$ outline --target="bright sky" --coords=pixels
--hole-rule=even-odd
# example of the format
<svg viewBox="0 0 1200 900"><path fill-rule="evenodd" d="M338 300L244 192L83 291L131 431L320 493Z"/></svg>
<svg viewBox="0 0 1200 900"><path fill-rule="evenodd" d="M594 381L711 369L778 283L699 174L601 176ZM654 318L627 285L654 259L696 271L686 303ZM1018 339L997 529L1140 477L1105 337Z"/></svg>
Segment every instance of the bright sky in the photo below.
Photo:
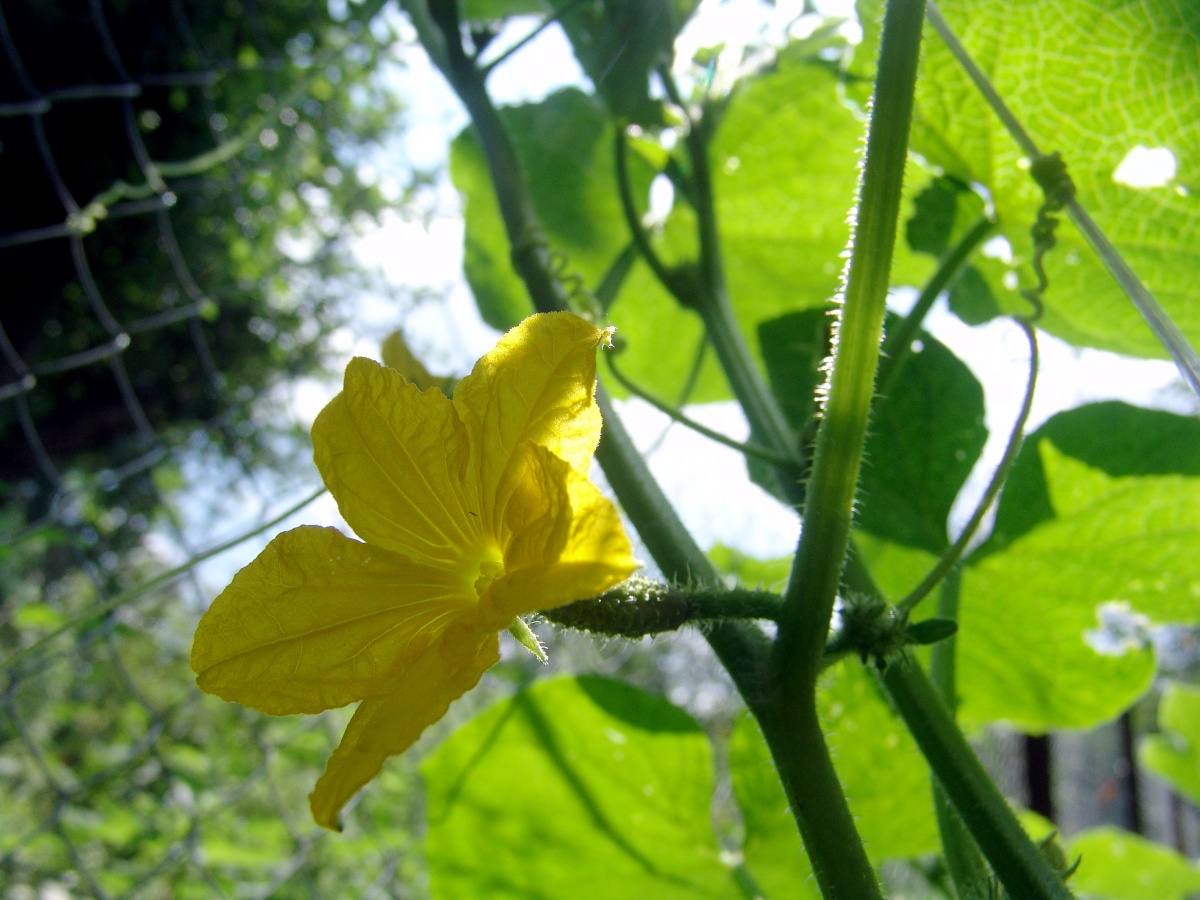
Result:
<svg viewBox="0 0 1200 900"><path fill-rule="evenodd" d="M402 324L411 343L435 371L464 374L498 335L481 322L462 276L463 227L456 198L447 180L440 185L439 208L427 227L392 213L357 241L354 252L363 265L377 269L398 289L424 288L446 299L406 311L390 296L365 294L357 300L351 326L335 336L336 354L378 356L380 341ZM793 551L798 533L797 518L749 481L739 454L691 433L637 400L620 404L620 414L638 445L649 452L650 466L702 546L724 543L764 559ZM1042 366L1031 429L1057 411L1094 400L1112 398L1193 413L1198 407L1169 362L1131 360L1099 351L1075 349L1046 335L1042 337ZM952 517L952 526L965 521L998 460L1019 404L1027 370L1025 342L1017 327L1001 320L973 329L952 315L940 301L925 326L970 365L986 388L989 444ZM386 75L407 102L406 127L398 141L370 164L384 183L400 184L409 166L427 168L444 164L450 140L466 123L466 116L451 92L420 51L412 50ZM699 14L679 40L684 61L696 48L721 43L732 47L765 34L778 44L803 7L801 1L781 0L772 7L755 0L704 0ZM498 70L488 84L501 104L536 100L563 86L587 84L560 29L552 27ZM1132 149L1114 178L1137 187L1162 184L1162 173L1176 164L1168 150L1141 147ZM735 403L688 408L689 415L738 439L746 439L748 428ZM309 422L340 385L309 380L294 387L291 403L299 419ZM260 550L268 534L211 563L204 581L219 585ZM287 524L342 524L328 495ZM816 4L825 12L850 18L846 35L856 38L852 0ZM525 19L498 37L494 52L520 38L536 23ZM913 302L914 292L899 292L891 305L902 313ZM810 16L791 25L792 35L806 33L820 19Z"/></svg>

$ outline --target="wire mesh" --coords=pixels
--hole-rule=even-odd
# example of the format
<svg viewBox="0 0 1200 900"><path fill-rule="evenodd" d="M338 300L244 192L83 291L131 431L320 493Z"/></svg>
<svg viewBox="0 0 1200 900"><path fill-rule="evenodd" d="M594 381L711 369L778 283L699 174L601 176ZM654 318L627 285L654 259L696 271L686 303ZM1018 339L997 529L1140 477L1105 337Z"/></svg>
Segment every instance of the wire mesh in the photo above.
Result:
<svg viewBox="0 0 1200 900"><path fill-rule="evenodd" d="M298 803L334 743L340 719L274 720L199 695L186 662L191 630L206 598L191 569L147 592L129 589L202 552L184 526L183 471L219 471L220 482L206 487L259 520L268 519L314 485L280 486L262 474L289 457L287 426L263 427L279 410L269 397L273 379L317 364L322 327L303 327L333 312L331 279L280 278L269 233L280 191L263 188L272 152L313 155L314 131L330 113L336 48L322 44L322 24L367 45L366 13L349 25L334 23L324 5L281 3L268 15L253 3L87 3L0 5L0 305L0 731L0 894L6 897L404 896L419 888L407 781L385 779L372 810L360 805L356 840L328 843ZM336 276L335 232L310 256Z"/></svg>

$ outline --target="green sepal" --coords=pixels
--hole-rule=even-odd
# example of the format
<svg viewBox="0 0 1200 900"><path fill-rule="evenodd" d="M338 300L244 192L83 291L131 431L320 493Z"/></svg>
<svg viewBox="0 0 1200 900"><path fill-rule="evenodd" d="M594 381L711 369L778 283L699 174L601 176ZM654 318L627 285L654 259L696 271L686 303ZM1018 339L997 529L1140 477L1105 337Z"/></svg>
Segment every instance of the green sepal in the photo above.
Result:
<svg viewBox="0 0 1200 900"><path fill-rule="evenodd" d="M517 616L511 622L507 630L519 643L536 657L544 664L548 664L548 657L542 644L529 626L521 617Z"/></svg>
<svg viewBox="0 0 1200 900"><path fill-rule="evenodd" d="M954 635L958 629L958 623L952 619L938 618L929 618L919 622L913 623L906 628L905 633L908 643L922 645L930 645L946 639Z"/></svg>

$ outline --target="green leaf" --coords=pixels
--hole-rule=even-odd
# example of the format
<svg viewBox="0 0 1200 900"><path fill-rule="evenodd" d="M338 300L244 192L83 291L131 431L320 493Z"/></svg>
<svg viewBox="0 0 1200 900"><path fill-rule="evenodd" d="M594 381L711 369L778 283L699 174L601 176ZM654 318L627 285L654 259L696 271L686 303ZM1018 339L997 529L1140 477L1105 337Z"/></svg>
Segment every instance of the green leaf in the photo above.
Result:
<svg viewBox="0 0 1200 900"><path fill-rule="evenodd" d="M915 251L938 257L969 229L984 211L984 200L967 185L953 177L939 176L931 181L913 200L914 214L907 222L905 234L909 246Z"/></svg>
<svg viewBox="0 0 1200 900"><path fill-rule="evenodd" d="M710 149L718 218L727 278L739 320L749 332L760 321L794 310L822 306L837 292L849 230L845 216L853 205L857 179L857 158L864 125L839 97L838 78L825 65L795 61L744 83L733 93Z"/></svg>
<svg viewBox="0 0 1200 900"><path fill-rule="evenodd" d="M552 250L561 255L564 280L576 274L586 288L595 288L630 241L620 209L613 166L613 134L599 101L576 89L565 89L538 103L506 108L500 112L524 167L534 207ZM451 176L464 201L465 235L464 271L485 321L499 329L507 329L533 312L529 298L510 261L510 248L484 156L471 129L459 133L451 148ZM645 196L652 172L642 158L631 154L630 166L635 196Z"/></svg>
<svg viewBox="0 0 1200 900"><path fill-rule="evenodd" d="M1146 617L1150 622L1194 621L1200 608L1200 559L1193 550L1200 539L1200 479L1176 475L1113 477L1063 454L1049 440L1037 443L1053 516L1004 548L965 569L958 642L963 718L973 723L1008 720L1032 732L1059 727L1088 727L1118 714L1146 690L1153 673L1153 654L1147 642L1135 633L1108 639L1086 637L1099 629L1101 607Z"/></svg>
<svg viewBox="0 0 1200 900"><path fill-rule="evenodd" d="M948 546L947 521L952 504L975 463L986 440L982 389L969 368L929 334L919 333L919 351L909 353L894 375L887 394L877 400L864 458L856 524L864 530L896 542L938 554ZM833 320L824 309L810 309L761 323L758 331L772 389L792 427L800 434L816 409L815 394L825 375L818 369L829 352L829 330ZM889 314L886 328L894 328L900 319Z"/></svg>
<svg viewBox="0 0 1200 900"><path fill-rule="evenodd" d="M554 6L563 12L561 24L571 42L575 55L615 118L647 125L662 124L661 105L649 96L649 73L657 64L671 65L675 37L694 9L696 0L612 0L599 4L583 4L569 0L555 0Z"/></svg>
<svg viewBox="0 0 1200 900"><path fill-rule="evenodd" d="M599 676L540 682L490 709L452 735L421 766L427 784L429 832L426 845L434 895L441 898L534 897L610 898L616 896L678 897L740 897L729 868L721 862L709 815L714 784L711 752L707 737L689 716L663 699Z"/></svg>
<svg viewBox="0 0 1200 900"><path fill-rule="evenodd" d="M1200 891L1200 869L1176 852L1138 836L1112 827L1103 827L1080 832L1070 843L1068 862L1080 857L1082 863L1069 884L1083 897L1099 897L1108 900L1182 900Z"/></svg>
<svg viewBox="0 0 1200 900"><path fill-rule="evenodd" d="M1192 112L1200 106L1200 7L1171 0L1048 0L963 0L946 6L945 15L957 35L1043 152L1061 151L1081 201L1192 342L1200 341L1200 300L1194 289L1200 210L1195 191L1200 184L1200 121ZM911 146L926 159L967 183L981 183L987 188L1019 264L1029 263L1029 230L1043 197L1020 160L1022 155L940 40L931 35L923 51ZM1072 342L1146 357L1166 355L1146 325L1071 224L1063 221L1058 246L1046 259L1050 285L1041 327ZM1174 179L1160 186L1137 188L1115 182L1114 173L1129 153L1139 147L1170 150L1179 166ZM995 282L991 288L1004 309L1020 308L1019 297ZM1052 47L1069 48L1069 52L1046 52Z"/></svg>
<svg viewBox="0 0 1200 900"><path fill-rule="evenodd" d="M1175 683L1167 687L1159 706L1158 717L1161 733L1145 738L1139 748L1139 760L1145 767L1170 783L1177 790L1196 802L1200 802L1200 687Z"/></svg>
<svg viewBox="0 0 1200 900"><path fill-rule="evenodd" d="M830 354L829 339L834 307L826 305L815 308L801 310L761 322L757 329L759 343L772 390L787 420L797 434L803 433L805 427L818 410L817 391L827 378L820 367Z"/></svg>
<svg viewBox="0 0 1200 900"><path fill-rule="evenodd" d="M819 701L822 727L830 742L833 759L869 856L876 865L886 859L921 855L933 851L939 844L928 768L903 724L893 714L867 671L855 661L845 661L822 678ZM796 827L768 750L756 723L748 715L737 723L730 741L729 761L732 786L742 811L746 830L743 851L748 868L768 896L796 897L799 884L805 884L817 896Z"/></svg>
<svg viewBox="0 0 1200 900"><path fill-rule="evenodd" d="M785 586L791 567L791 556L765 560L757 559L738 550L719 543L707 551L709 558L722 574L732 577L738 585L769 590L781 590Z"/></svg>
<svg viewBox="0 0 1200 900"><path fill-rule="evenodd" d="M462 19L468 22L490 22L512 16L541 14L546 12L546 4L540 0L460 0Z"/></svg>
<svg viewBox="0 0 1200 900"><path fill-rule="evenodd" d="M859 499L858 527L889 539L938 554L949 545L946 526L951 507L979 456L987 436L982 389L970 369L945 346L922 331L913 348L894 373L886 393L876 401L863 461ZM895 327L899 319L889 315L887 328Z"/></svg>
<svg viewBox="0 0 1200 900"><path fill-rule="evenodd" d="M1139 408L1115 400L1072 409L1055 415L1028 438L1004 487L992 534L985 548L989 550L1005 546L1038 525L1055 517L1039 448L1045 442L1051 443L1059 452L1115 477L1176 474L1200 476L1200 420L1166 412Z"/></svg>
<svg viewBox="0 0 1200 900"><path fill-rule="evenodd" d="M951 311L968 325L977 326L1001 315L1002 311L992 291L989 280L982 272L987 269L994 269L994 259L965 266L949 289L948 301ZM998 283L1001 274L992 279Z"/></svg>

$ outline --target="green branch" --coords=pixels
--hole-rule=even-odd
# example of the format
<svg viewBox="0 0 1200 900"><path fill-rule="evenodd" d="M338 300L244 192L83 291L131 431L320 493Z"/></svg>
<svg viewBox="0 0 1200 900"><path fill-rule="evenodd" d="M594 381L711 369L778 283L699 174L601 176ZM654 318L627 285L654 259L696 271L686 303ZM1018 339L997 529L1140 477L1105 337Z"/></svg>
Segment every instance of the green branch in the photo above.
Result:
<svg viewBox="0 0 1200 900"><path fill-rule="evenodd" d="M419 0L405 0L404 4L428 53L445 75L470 115L485 157L512 252L513 263L539 312L568 309L568 298L557 278L548 248L535 237L541 233L524 174L514 146L485 87L483 75L463 50L455 0L431 0L427 9ZM717 586L721 582L714 567L681 522L630 439L601 385L595 395L605 424L596 455L623 508L666 577L674 582ZM768 652L767 639L757 627L726 621L714 623L704 634L750 708L755 711L760 707L761 675Z"/></svg>
<svg viewBox="0 0 1200 900"><path fill-rule="evenodd" d="M632 239L639 253L662 285L684 306L692 306L695 299L687 294L685 280L666 266L652 246L640 219L633 197L627 159L627 139L623 128L617 127L614 133L614 168L622 212Z"/></svg>
<svg viewBox="0 0 1200 900"><path fill-rule="evenodd" d="M933 785L934 806L946 864L959 896L965 900L982 900L987 897L990 873L978 848L941 783L935 777ZM956 669L957 638L953 635L932 646L930 669L933 684L950 714L957 708ZM961 583L961 570L956 568L947 573L940 592L937 615L941 619L956 622L958 617Z"/></svg>
<svg viewBox="0 0 1200 900"><path fill-rule="evenodd" d="M691 589L681 586L664 584L637 576L597 597L578 601L542 612L544 618L558 625L599 634L634 638L677 630L685 625L730 619L774 619L782 607L780 596L771 592L739 588L723 589Z"/></svg>
<svg viewBox="0 0 1200 900"><path fill-rule="evenodd" d="M1061 877L1038 847L1029 839L1009 806L963 736L923 670L909 656L902 656L889 664L880 678L884 687L959 815L1009 894L1022 900L1068 900L1071 896Z"/></svg>
<svg viewBox="0 0 1200 900"><path fill-rule="evenodd" d="M857 218L824 415L819 428L800 541L793 565L773 657L770 712L762 720L763 734L772 735L782 753L772 748L824 896L866 898L881 896L877 880L864 851L822 735L815 708L816 684L849 541L852 510L872 399L903 182L924 11L924 0L889 0L884 22L879 67L857 210Z"/></svg>

